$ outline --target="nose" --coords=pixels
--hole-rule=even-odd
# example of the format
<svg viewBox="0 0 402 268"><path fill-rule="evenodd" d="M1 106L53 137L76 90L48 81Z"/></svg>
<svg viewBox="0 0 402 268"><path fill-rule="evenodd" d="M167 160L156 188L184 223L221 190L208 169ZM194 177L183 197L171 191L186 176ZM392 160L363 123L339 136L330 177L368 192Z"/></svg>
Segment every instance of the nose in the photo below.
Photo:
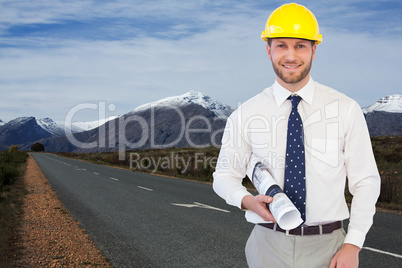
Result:
<svg viewBox="0 0 402 268"><path fill-rule="evenodd" d="M294 48L290 46L289 46L287 50L286 56L286 60L291 62L296 60L296 52Z"/></svg>

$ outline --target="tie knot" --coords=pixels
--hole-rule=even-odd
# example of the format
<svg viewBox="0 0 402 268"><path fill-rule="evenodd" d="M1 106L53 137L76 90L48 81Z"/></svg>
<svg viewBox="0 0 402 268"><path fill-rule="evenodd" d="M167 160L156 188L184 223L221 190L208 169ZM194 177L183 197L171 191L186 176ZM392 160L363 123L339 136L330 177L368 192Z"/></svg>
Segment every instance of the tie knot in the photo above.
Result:
<svg viewBox="0 0 402 268"><path fill-rule="evenodd" d="M292 109L296 109L298 105L302 98L300 96L296 95L292 95L288 97L289 101L290 99L292 103Z"/></svg>

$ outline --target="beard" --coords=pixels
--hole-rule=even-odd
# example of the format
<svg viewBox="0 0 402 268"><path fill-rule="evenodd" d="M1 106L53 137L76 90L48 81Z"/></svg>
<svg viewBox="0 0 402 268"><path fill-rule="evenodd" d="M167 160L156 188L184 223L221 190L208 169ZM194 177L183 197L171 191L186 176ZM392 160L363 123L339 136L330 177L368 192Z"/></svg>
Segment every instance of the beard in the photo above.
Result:
<svg viewBox="0 0 402 268"><path fill-rule="evenodd" d="M309 73L311 69L312 65L312 58L309 63L305 64L304 68L303 68L299 74L293 74L286 76L285 75L279 68L278 65L273 62L272 63L272 64L274 71L279 78L283 81L289 84L292 84L297 83L303 80ZM287 63L283 64L286 65L286 64Z"/></svg>

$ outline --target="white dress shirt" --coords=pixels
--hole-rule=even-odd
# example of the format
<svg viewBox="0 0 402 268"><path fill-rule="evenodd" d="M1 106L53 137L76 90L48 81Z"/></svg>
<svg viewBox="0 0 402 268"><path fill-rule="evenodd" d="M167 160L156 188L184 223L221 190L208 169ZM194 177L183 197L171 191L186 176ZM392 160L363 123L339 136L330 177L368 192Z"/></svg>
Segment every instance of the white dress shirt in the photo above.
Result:
<svg viewBox="0 0 402 268"><path fill-rule="evenodd" d="M345 185L347 176L349 190L353 197L349 227L344 243L350 243L362 247L367 233L372 224L375 206L380 190L380 179L373 154L370 138L364 116L358 104L340 92L315 82L311 77L309 83L297 92L302 99L297 108L303 121L305 145L306 179L306 225L319 225L349 218L349 212L344 195ZM276 182L283 188L288 116L291 110L291 102L287 99L292 93L275 82L273 86L267 88L261 93L241 105L228 119L222 139L222 145L214 177L213 187L216 193L230 204L240 208L243 197L250 194L241 182L246 175L250 159L256 157L265 163ZM252 211L246 211L246 219L253 223L262 223L265 221Z"/></svg>

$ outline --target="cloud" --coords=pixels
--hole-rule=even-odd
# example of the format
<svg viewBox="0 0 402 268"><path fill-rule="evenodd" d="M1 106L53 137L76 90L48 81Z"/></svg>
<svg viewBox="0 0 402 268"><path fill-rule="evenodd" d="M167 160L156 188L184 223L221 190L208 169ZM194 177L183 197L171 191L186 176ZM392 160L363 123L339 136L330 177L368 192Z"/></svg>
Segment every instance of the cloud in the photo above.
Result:
<svg viewBox="0 0 402 268"><path fill-rule="evenodd" d="M361 106L367 106L386 95L397 94L401 94L402 79L397 74L399 63L402 59L402 52L400 45L402 38L391 38L387 39L383 38L376 39L372 36L367 34L345 33L340 34L328 31L323 43L319 45L312 73L315 78L323 83L333 87L358 101Z"/></svg>
<svg viewBox="0 0 402 268"><path fill-rule="evenodd" d="M257 1L184 1L152 1L106 1L102 4L97 1L53 1L1 1L0 6L5 15L0 19L0 62L1 119L7 121L19 116L51 117L56 120L63 120L69 109L83 102L97 103L102 100L116 105L115 115L124 113L144 103L193 90L197 90L235 107L239 101L244 101L271 85L275 78L260 35L269 13L283 1L274 1L262 4ZM375 10L364 8L357 13L361 1L342 1L327 5L314 1L311 5L320 22L324 42L319 45L312 72L314 79L343 92L358 100L362 106L367 106L385 95L398 93L401 82L398 65L402 58L400 47L401 35L387 33L396 27L390 24L383 33L351 27L350 21L362 22L369 18L379 19L381 14L390 8ZM85 120L93 120L97 111L77 114ZM369 20L366 24L374 30L380 27L371 25ZM366 1L371 8L374 2ZM392 19L385 18L384 25Z"/></svg>

